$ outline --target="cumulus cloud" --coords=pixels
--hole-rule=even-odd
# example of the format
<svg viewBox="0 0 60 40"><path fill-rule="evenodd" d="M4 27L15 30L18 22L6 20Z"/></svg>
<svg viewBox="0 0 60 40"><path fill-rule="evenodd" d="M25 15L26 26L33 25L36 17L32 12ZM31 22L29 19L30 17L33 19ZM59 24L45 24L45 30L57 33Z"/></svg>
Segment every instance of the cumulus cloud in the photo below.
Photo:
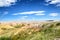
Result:
<svg viewBox="0 0 60 40"><path fill-rule="evenodd" d="M60 0L44 0L49 4L51 4L60 5Z"/></svg>
<svg viewBox="0 0 60 40"><path fill-rule="evenodd" d="M0 7L7 7L15 4L16 1L17 3L17 0L0 0Z"/></svg>
<svg viewBox="0 0 60 40"><path fill-rule="evenodd" d="M50 13L49 15L54 17L58 16L58 13Z"/></svg>
<svg viewBox="0 0 60 40"><path fill-rule="evenodd" d="M25 12L19 13L11 14L14 15L25 14L37 14L44 15L42 13L46 12L44 11L28 11L30 12Z"/></svg>

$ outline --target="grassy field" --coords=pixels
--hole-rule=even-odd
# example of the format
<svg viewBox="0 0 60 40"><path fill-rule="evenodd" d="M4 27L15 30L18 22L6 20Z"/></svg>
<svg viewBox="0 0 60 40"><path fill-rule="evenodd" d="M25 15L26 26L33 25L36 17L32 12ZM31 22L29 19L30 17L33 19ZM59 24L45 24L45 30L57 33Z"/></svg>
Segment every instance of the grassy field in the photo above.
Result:
<svg viewBox="0 0 60 40"><path fill-rule="evenodd" d="M10 23L0 23L0 40L60 40L60 21L56 21L52 22L48 21L50 22L46 22L32 23L14 23L16 24L12 23L14 24Z"/></svg>

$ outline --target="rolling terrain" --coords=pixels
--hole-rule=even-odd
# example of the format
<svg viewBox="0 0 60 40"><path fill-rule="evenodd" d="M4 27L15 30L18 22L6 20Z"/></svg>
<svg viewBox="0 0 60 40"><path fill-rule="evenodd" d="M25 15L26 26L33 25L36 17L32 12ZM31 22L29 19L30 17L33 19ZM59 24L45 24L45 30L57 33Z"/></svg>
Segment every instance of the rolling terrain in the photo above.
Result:
<svg viewBox="0 0 60 40"><path fill-rule="evenodd" d="M60 21L46 21L44 22L32 22L28 23L30 22L26 23L0 23L0 40L60 40Z"/></svg>

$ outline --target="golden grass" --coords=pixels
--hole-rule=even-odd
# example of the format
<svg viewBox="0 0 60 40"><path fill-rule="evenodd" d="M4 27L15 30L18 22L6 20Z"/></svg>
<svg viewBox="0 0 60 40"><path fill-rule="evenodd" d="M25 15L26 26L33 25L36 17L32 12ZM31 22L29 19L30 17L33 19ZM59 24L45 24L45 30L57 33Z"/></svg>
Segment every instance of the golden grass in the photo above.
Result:
<svg viewBox="0 0 60 40"><path fill-rule="evenodd" d="M46 38L46 40L50 39L52 37L52 39L50 40L53 40L54 37L58 36L60 31L59 32L60 28L60 22L38 22L34 23L35 22L31 23L6 23L2 24L1 22L0 27L0 37L10 37L9 38L5 40L11 39L9 40L44 40ZM46 37L43 36L49 36L48 38ZM56 31L56 34L53 32ZM50 36L51 34L52 36ZM3 40L1 38L0 39ZM50 35L48 35L48 34L49 34ZM60 37L60 36L59 35L59 37ZM37 39L37 37L38 37L38 38Z"/></svg>

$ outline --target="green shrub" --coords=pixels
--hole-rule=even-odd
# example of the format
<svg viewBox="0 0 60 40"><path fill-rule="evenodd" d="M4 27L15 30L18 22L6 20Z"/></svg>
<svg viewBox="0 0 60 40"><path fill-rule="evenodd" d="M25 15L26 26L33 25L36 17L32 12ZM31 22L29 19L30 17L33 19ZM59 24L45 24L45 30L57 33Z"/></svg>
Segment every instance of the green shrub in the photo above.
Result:
<svg viewBox="0 0 60 40"><path fill-rule="evenodd" d="M55 26L60 26L60 22L59 22L55 24L57 25Z"/></svg>
<svg viewBox="0 0 60 40"><path fill-rule="evenodd" d="M11 40L11 38L9 37L0 37L0 40Z"/></svg>
<svg viewBox="0 0 60 40"><path fill-rule="evenodd" d="M18 28L20 28L26 25L22 24L18 24L13 27Z"/></svg>

